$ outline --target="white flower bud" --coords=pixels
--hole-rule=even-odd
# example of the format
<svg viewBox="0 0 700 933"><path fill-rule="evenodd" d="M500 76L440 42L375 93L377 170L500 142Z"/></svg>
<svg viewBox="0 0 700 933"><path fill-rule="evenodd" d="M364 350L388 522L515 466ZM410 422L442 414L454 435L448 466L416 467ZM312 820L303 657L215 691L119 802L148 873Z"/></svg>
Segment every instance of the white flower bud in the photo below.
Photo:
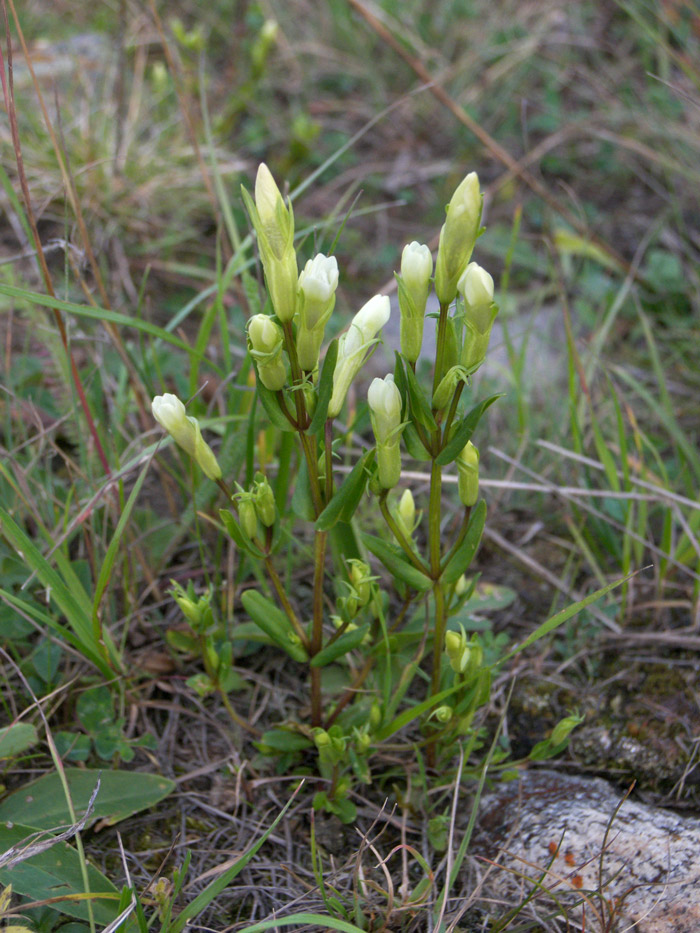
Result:
<svg viewBox="0 0 700 933"><path fill-rule="evenodd" d="M416 362L420 354L423 336L424 319L433 266L432 256L428 247L413 241L403 249L401 264L401 275L398 279L399 287L399 302L401 315L400 324L400 343L402 355L411 362Z"/></svg>
<svg viewBox="0 0 700 933"><path fill-rule="evenodd" d="M173 438L178 445L191 457L196 460L199 466L210 479L217 480L221 478L222 472L213 452L202 438L200 426L195 418L186 415L184 403L177 397L169 392L161 396L156 396L152 402L152 412L155 419Z"/></svg>
<svg viewBox="0 0 700 933"><path fill-rule="evenodd" d="M408 289L417 294L425 292L426 300L433 269L432 255L428 246L420 244L415 240L403 248L401 263L401 275Z"/></svg>
<svg viewBox="0 0 700 933"><path fill-rule="evenodd" d="M338 346L338 356L333 379L333 390L327 413L329 419L337 416L342 408L349 387L366 358L368 352L377 341L377 334L387 322L390 316L390 299L386 296L376 295L367 302L354 317L348 330L340 338Z"/></svg>
<svg viewBox="0 0 700 933"><path fill-rule="evenodd" d="M415 527L416 521L416 511L414 498L410 489L406 489L402 495L398 507L398 515L404 528L410 537Z"/></svg>
<svg viewBox="0 0 700 933"><path fill-rule="evenodd" d="M332 313L335 302L335 292L338 282L338 267L336 258L319 254L307 262L299 277L299 318L296 341L298 360L302 369L307 372L313 371L317 365L326 323Z"/></svg>
<svg viewBox="0 0 700 933"><path fill-rule="evenodd" d="M470 262L460 279L458 285L459 292L463 294L466 303L471 307L489 306L493 302L494 294L494 282L492 276L484 269L475 262Z"/></svg>
<svg viewBox="0 0 700 933"><path fill-rule="evenodd" d="M385 379L375 378L370 385L368 392L368 400L374 432L378 444L386 444L397 443L396 432L401 422L402 399L398 388L394 382L393 376L389 374Z"/></svg>
<svg viewBox="0 0 700 933"><path fill-rule="evenodd" d="M283 388L286 382L286 370L282 356L283 336L281 329L266 314L258 314L251 317L248 323L248 335L250 351L257 364L259 377L264 386L271 391L277 391Z"/></svg>
<svg viewBox="0 0 700 933"><path fill-rule="evenodd" d="M317 254L313 259L308 260L299 277L299 287L304 295L305 326L309 329L313 329L319 318L325 311L329 302L333 299L338 284L339 274L337 261L334 256L328 257L322 254Z"/></svg>
<svg viewBox="0 0 700 933"><path fill-rule="evenodd" d="M459 282L458 288L465 298L464 326L465 332L461 356L461 363L469 373L474 372L484 361L490 339L491 332L498 310L493 301L494 291L494 282L490 274L476 263L472 262L467 267Z"/></svg>
<svg viewBox="0 0 700 933"><path fill-rule="evenodd" d="M473 172L465 177L453 195L448 208L446 221L441 230L436 266L435 285L436 293L441 304L450 304L456 296L458 282L470 258L479 230L482 207L482 198L477 174Z"/></svg>
<svg viewBox="0 0 700 933"><path fill-rule="evenodd" d="M470 507L474 505L478 499L479 485L479 453L478 449L470 440L455 460L458 470L458 491L460 500L465 506Z"/></svg>

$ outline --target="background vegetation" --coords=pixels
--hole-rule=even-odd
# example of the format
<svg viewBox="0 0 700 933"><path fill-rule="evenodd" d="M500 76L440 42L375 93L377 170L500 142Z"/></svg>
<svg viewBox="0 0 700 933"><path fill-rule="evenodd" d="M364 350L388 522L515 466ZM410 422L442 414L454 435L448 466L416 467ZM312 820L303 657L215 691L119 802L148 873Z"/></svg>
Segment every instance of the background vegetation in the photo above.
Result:
<svg viewBox="0 0 700 933"><path fill-rule="evenodd" d="M638 574L505 673L489 709L492 723L504 715L510 752L522 757L575 707L585 718L560 766L639 784L666 804L697 805L697 667L700 560L698 365L700 10L694 0L485 3L481 0L276 2L37 2L7 3L10 50L5 45L5 111L0 126L2 200L0 458L0 622L3 719L0 748L6 791L0 817L36 830L78 825L57 875L52 847L43 868L23 883L11 865L0 866L0 883L15 886L10 904L32 930L109 925L122 908L175 932L194 916L204 928L223 930L301 911L374 930L499 922L465 850L474 785L445 780L425 801L413 798L410 775L397 778L389 746L374 781L356 801L361 835L309 815L312 790L274 772L216 699L196 691L199 662L184 653L169 581L215 587L218 614L228 625L236 618L240 560L216 525L216 489L165 445L149 414L150 398L166 390L192 399L228 477L246 476L251 382L242 334L258 272L240 192L263 159L289 187L308 256L334 243L342 275L333 332L375 291L391 292L403 243L439 230L445 202L466 171L477 170L488 197L480 255L494 274L501 310L500 352L481 380L484 389L508 393L487 415L489 436L480 445L489 516L471 625L499 644L520 642L557 609L632 571ZM293 669L271 650L242 657L229 699L237 714L261 730L281 719L300 694ZM81 891L112 883L113 901L26 905L55 896L56 882ZM296 599L308 599L308 564L297 557L286 565L286 582ZM69 783L76 812L86 805L100 769L103 789L87 827L62 799ZM449 883L444 852L448 836L460 870ZM249 851L288 803L289 807L255 857ZM26 839L6 829L0 850Z"/></svg>

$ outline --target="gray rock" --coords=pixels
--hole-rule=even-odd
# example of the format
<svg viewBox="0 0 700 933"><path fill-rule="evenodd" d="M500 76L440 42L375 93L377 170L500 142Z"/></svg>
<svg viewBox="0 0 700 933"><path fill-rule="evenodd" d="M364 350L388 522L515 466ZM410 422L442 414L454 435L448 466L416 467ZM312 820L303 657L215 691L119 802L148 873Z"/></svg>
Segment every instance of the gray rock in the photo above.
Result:
<svg viewBox="0 0 700 933"><path fill-rule="evenodd" d="M566 906L568 918L580 924L585 909L585 929L591 933L627 930L633 925L637 933L696 933L700 928L700 820L624 798L602 779L568 776L548 771L526 771L515 782L504 784L483 799L480 810L480 845L485 856L498 860L499 867L489 877L489 892L514 904L522 903L540 877L542 886L533 899L541 914L552 912L555 902L549 892Z"/></svg>

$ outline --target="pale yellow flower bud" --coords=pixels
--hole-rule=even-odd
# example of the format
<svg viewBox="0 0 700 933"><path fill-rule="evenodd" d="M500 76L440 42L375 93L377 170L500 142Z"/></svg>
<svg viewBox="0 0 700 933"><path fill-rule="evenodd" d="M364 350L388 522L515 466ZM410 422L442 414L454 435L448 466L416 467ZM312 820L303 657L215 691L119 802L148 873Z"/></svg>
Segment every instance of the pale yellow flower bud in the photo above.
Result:
<svg viewBox="0 0 700 933"><path fill-rule="evenodd" d="M375 378L369 387L368 400L372 425L377 444L378 477L381 488L392 489L400 480L401 464L399 442L402 429L401 418L402 401L400 393L390 373L385 379Z"/></svg>
<svg viewBox="0 0 700 933"><path fill-rule="evenodd" d="M460 364L470 373L474 372L484 361L488 347L492 328L498 309L493 301L494 291L494 282L490 274L476 263L472 262L467 267L458 284L458 288L465 301L464 323L465 332Z"/></svg>
<svg viewBox="0 0 700 933"><path fill-rule="evenodd" d="M458 282L467 265L479 232L482 207L482 200L477 173L471 172L461 183L456 190L448 206L446 221L441 230L436 264L435 285L436 294L441 304L450 304L456 296Z"/></svg>
<svg viewBox="0 0 700 933"><path fill-rule="evenodd" d="M464 505L469 507L474 505L478 499L479 485L479 451L470 440L457 457L456 463L458 470L458 491L460 500Z"/></svg>
<svg viewBox="0 0 700 933"><path fill-rule="evenodd" d="M348 330L340 338L338 346L338 356L333 379L333 390L327 413L328 418L336 418L342 407L350 385L360 369L372 347L377 343L377 335L390 317L390 302L388 296L376 295L367 302L354 317Z"/></svg>
<svg viewBox="0 0 700 933"><path fill-rule="evenodd" d="M332 313L335 302L335 294L339 275L336 257L328 257L319 254L307 262L299 277L299 322L296 341L298 360L302 369L308 372L313 371L317 365L326 324Z"/></svg>
<svg viewBox="0 0 700 933"><path fill-rule="evenodd" d="M405 358L414 363L419 357L422 343L425 312L433 266L432 256L429 247L413 241L403 249L401 264L401 276L397 278L399 283L400 329L400 341L401 351Z"/></svg>
<svg viewBox="0 0 700 933"><path fill-rule="evenodd" d="M208 444L203 440L200 427L196 419L186 415L184 403L173 394L167 393L161 396L156 396L152 402L152 412L155 419L173 438L178 445L191 457L195 460L203 471L210 479L217 480L221 478L222 472L214 454Z"/></svg>
<svg viewBox="0 0 700 933"><path fill-rule="evenodd" d="M248 336L250 352L257 363L259 376L264 386L272 391L279 391L286 383L286 370L282 356L283 336L281 329L266 314L258 314L251 317L248 323Z"/></svg>

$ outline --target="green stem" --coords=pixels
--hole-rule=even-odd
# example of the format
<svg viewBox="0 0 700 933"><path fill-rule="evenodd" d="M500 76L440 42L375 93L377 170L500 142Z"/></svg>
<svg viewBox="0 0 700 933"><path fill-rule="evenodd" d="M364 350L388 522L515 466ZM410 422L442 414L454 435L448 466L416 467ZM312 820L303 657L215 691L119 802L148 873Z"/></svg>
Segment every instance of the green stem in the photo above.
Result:
<svg viewBox="0 0 700 933"><path fill-rule="evenodd" d="M436 347L436 352L433 387L433 395L443 377L443 367L446 339L447 321L449 305L441 303L437 328Z"/></svg>
<svg viewBox="0 0 700 933"><path fill-rule="evenodd" d="M455 416L460 397L465 384L464 382L460 382L456 387L453 396L446 421L444 422L443 433L443 445L447 443L449 439L449 431Z"/></svg>
<svg viewBox="0 0 700 933"><path fill-rule="evenodd" d="M304 377L299 364L298 359L291 321L287 321L283 323L283 328L285 343L285 348L289 358L292 377L292 383L295 388L293 394L296 408L297 424L300 430L305 430L308 426L309 422L303 393L300 388L303 383Z"/></svg>
<svg viewBox="0 0 700 933"><path fill-rule="evenodd" d="M312 631L309 652L311 659L321 650L323 641L323 585L325 573L325 561L328 532L316 532L314 546L314 579ZM321 668L310 667L311 693L311 727L321 727L322 718Z"/></svg>
<svg viewBox="0 0 700 933"><path fill-rule="evenodd" d="M307 652L310 650L310 643L307 634L295 613L288 598L278 574L269 556L265 556L264 561L265 568L285 612L303 646Z"/></svg>
<svg viewBox="0 0 700 933"><path fill-rule="evenodd" d="M442 565L443 570L447 566L452 557L463 541L466 535L468 529L472 508L471 506L466 506L460 529L456 538L453 544L443 560Z"/></svg>
<svg viewBox="0 0 700 933"><path fill-rule="evenodd" d="M435 614L433 649L433 661L430 696L433 696L439 692L443 645L447 619L444 589L440 579L441 568L440 563L441 552L440 535L442 467L433 459L431 471L429 510L429 549L431 572L434 582L433 591ZM427 750L427 760L429 767L435 767L436 751L436 741L434 735L430 740Z"/></svg>
<svg viewBox="0 0 700 933"><path fill-rule="evenodd" d="M325 423L324 435L325 453L325 501L330 503L333 493L332 454L332 419L327 419Z"/></svg>
<svg viewBox="0 0 700 933"><path fill-rule="evenodd" d="M379 498L379 503L382 514L389 528L408 558L414 567L424 573L426 573L426 567L413 550L409 541L394 519L389 510L386 501L388 491L383 490Z"/></svg>

